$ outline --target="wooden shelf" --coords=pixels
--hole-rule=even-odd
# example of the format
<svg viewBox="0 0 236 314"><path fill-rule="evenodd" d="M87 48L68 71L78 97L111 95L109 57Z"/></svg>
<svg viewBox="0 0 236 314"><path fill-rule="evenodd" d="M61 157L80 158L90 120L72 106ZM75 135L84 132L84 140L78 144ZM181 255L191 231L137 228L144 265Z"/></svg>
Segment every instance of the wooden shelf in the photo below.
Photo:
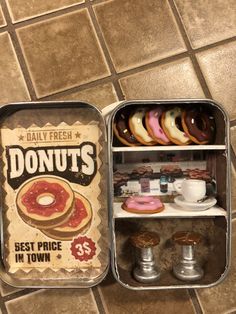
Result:
<svg viewBox="0 0 236 314"><path fill-rule="evenodd" d="M155 151L186 151L205 150L224 150L226 149L226 145L193 145L179 146L175 145L177 146L150 146L122 147L112 147L112 151L115 152L136 152Z"/></svg>
<svg viewBox="0 0 236 314"><path fill-rule="evenodd" d="M204 217L226 216L226 211L222 208L216 205L206 210L202 211L189 211L183 210L174 203L165 203L165 208L162 212L155 214L136 214L125 211L121 208L122 203L118 202L120 203L114 203L113 208L113 217L116 218L172 218L182 218L203 217Z"/></svg>

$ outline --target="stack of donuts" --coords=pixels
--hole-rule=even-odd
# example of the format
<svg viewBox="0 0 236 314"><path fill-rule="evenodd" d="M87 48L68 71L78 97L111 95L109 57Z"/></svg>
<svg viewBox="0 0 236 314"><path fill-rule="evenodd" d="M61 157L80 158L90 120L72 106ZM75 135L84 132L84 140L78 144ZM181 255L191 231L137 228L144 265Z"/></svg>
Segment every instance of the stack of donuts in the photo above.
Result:
<svg viewBox="0 0 236 314"><path fill-rule="evenodd" d="M210 143L213 141L215 133L215 123L214 118L201 108L183 108L177 107L165 108L162 106L157 106L153 108L148 108L139 107L133 110L127 108L123 108L116 113L113 126L114 133L117 139L123 144L127 146L136 146L145 145L149 146L156 145L178 145L201 144L201 145Z"/></svg>

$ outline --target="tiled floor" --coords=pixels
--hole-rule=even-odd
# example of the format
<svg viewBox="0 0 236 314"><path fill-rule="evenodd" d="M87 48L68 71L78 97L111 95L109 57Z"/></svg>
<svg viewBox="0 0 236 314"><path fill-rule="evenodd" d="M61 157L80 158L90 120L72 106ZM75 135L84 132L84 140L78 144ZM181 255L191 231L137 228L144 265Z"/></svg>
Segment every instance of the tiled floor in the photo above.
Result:
<svg viewBox="0 0 236 314"><path fill-rule="evenodd" d="M236 0L230 0L105 0L53 0L49 1L19 0L0 0L0 104L17 101L45 99L50 100L78 99L90 102L101 108L118 100L139 98L213 98L222 103L229 113L232 125L232 151L236 152L236 62ZM236 263L236 240L234 232L232 268L228 278L218 287L196 291L132 292L118 285L110 276L98 287L85 290L23 290L12 288L5 284L1 284L0 312L5 313L97 313L175 313L236 313L236 279L235 275ZM233 204L233 211L236 218L236 171L236 156L232 154ZM236 220L232 226L236 227Z"/></svg>

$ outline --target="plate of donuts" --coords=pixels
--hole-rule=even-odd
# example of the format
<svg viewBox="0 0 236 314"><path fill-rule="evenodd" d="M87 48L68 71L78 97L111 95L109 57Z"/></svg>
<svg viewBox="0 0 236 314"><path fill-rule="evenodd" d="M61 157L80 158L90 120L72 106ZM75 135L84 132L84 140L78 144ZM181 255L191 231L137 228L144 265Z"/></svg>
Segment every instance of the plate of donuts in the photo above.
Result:
<svg viewBox="0 0 236 314"><path fill-rule="evenodd" d="M212 143L215 133L215 122L213 116L201 108L182 108L178 106L167 108L163 106L158 106L151 108L139 107L133 110L127 108L123 108L116 113L113 125L113 129L116 139L125 146L138 146L143 145L147 146L162 145L182 145L197 144L202 145Z"/></svg>

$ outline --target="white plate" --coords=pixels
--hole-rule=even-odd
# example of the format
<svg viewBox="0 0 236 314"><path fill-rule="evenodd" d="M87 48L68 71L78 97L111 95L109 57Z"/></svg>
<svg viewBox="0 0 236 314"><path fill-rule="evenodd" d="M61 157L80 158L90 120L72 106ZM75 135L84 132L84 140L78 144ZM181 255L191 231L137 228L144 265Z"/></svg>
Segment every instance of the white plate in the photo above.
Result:
<svg viewBox="0 0 236 314"><path fill-rule="evenodd" d="M200 203L191 202L185 201L182 195L178 195L180 196L175 197L174 202L183 209L189 211L203 211L208 209L213 206L217 203L217 201L214 197L210 197L205 200L204 202Z"/></svg>

